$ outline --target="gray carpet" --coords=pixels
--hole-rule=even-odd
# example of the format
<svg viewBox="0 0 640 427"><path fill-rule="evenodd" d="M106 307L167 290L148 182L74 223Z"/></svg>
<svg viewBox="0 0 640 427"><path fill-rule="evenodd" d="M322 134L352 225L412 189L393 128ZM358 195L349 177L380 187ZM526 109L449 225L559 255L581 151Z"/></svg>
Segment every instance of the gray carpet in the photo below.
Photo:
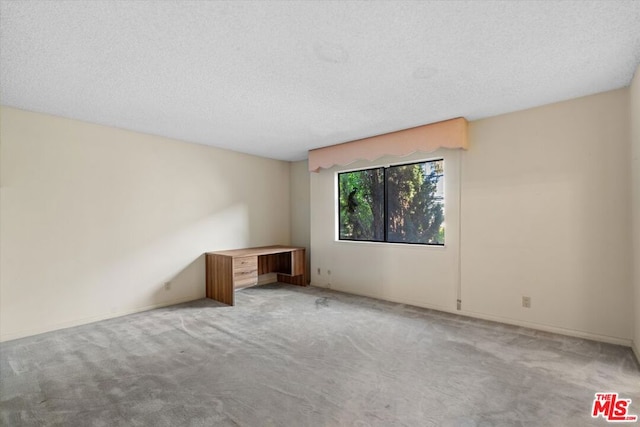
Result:
<svg viewBox="0 0 640 427"><path fill-rule="evenodd" d="M0 344L1 390L0 425L13 426L438 426L604 426L607 421L590 417L595 392L615 391L633 400L630 413L640 414L640 370L628 348L561 336L319 289L276 284L238 291L236 307L223 307L211 300L202 300Z"/></svg>

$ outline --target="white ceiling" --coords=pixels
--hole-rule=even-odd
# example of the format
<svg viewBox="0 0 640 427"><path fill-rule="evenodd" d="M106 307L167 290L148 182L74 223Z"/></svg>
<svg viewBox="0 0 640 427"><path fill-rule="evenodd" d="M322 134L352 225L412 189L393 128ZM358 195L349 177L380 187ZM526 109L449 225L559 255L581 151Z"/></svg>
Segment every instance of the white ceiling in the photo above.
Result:
<svg viewBox="0 0 640 427"><path fill-rule="evenodd" d="M336 2L78 1L1 1L0 17L0 102L5 105L285 160L302 160L310 149L461 116L472 120L627 86L640 60L640 1L512 1Z"/></svg>

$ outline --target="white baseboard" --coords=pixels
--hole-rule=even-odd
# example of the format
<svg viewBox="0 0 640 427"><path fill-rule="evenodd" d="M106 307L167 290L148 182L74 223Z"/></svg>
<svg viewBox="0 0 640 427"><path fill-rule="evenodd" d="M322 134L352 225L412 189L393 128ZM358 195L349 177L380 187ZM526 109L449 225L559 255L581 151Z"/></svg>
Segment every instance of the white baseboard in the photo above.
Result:
<svg viewBox="0 0 640 427"><path fill-rule="evenodd" d="M633 343L632 341L631 347L634 354L639 365L640 363L640 349L639 347L640 343L634 341Z"/></svg>
<svg viewBox="0 0 640 427"><path fill-rule="evenodd" d="M522 327L568 336L586 339L612 344L631 347L633 341L624 338L599 334L577 330L530 322L509 318L462 310L456 313L471 317Z"/></svg>
<svg viewBox="0 0 640 427"><path fill-rule="evenodd" d="M380 300L403 304L424 308L430 309L438 311L447 312L456 314L460 314L461 312L452 309L448 307L426 303L424 302L403 300L401 299L386 298L372 293L358 292L349 291L336 286L318 285L311 283L310 286L333 290L344 293L354 295L362 296Z"/></svg>
<svg viewBox="0 0 640 427"><path fill-rule="evenodd" d="M633 349L640 362L639 354L637 347L632 347L632 340L624 338L605 335L542 324L487 314L464 310L459 311L452 308L430 304L418 301L413 301L398 299L385 298L378 295L352 292L335 286L328 287L325 285L314 285L312 282L312 286L323 288L327 288L341 292L404 304L445 312L485 320L552 333L586 339L634 348Z"/></svg>
<svg viewBox="0 0 640 427"><path fill-rule="evenodd" d="M39 328L28 329L12 333L0 334L0 342L8 341L54 331L83 325L136 313L164 307L204 298L204 295L183 298L176 300L120 311L112 313L78 319L66 322L59 323Z"/></svg>

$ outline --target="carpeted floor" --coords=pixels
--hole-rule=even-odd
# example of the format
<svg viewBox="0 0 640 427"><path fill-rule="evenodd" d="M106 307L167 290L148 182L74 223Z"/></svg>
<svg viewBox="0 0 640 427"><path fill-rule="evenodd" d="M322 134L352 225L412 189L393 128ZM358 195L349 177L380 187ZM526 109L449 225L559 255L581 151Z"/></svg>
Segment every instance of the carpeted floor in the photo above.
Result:
<svg viewBox="0 0 640 427"><path fill-rule="evenodd" d="M561 336L324 290L277 284L246 289L236 294L236 307L224 307L210 299L183 304L0 344L0 425L11 426L393 426L607 426L605 419L590 417L595 392L616 392L632 401L630 413L640 415L640 370L629 348Z"/></svg>

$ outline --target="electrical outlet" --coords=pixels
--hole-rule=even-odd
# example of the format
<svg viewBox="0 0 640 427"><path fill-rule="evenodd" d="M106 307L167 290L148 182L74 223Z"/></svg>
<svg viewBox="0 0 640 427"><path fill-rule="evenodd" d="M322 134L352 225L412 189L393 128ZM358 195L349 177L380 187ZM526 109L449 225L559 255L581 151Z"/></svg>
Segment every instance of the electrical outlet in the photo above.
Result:
<svg viewBox="0 0 640 427"><path fill-rule="evenodd" d="M531 308L531 298L528 296L523 296L522 299L522 307L527 308Z"/></svg>
<svg viewBox="0 0 640 427"><path fill-rule="evenodd" d="M169 291L171 288L171 282L169 281L164 283L164 289L165 291Z"/></svg>

